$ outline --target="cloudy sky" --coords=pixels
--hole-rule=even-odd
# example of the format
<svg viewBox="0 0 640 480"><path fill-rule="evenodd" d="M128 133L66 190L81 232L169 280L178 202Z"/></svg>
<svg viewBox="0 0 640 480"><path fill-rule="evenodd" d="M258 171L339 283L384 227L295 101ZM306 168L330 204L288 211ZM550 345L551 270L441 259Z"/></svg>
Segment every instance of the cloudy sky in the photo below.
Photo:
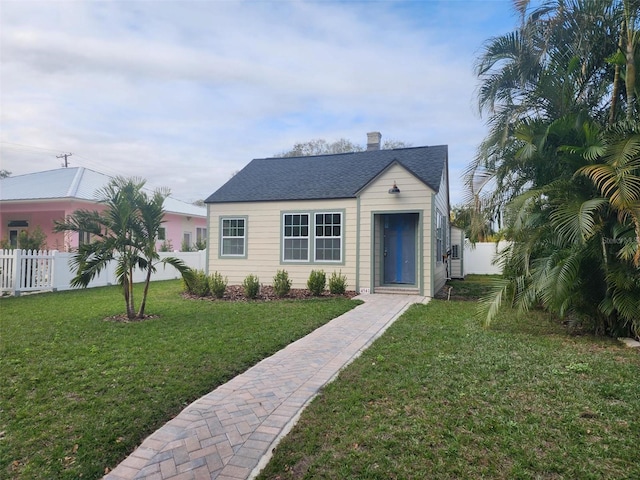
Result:
<svg viewBox="0 0 640 480"><path fill-rule="evenodd" d="M0 111L0 167L16 175L59 168L62 161L55 156L70 152L69 166L82 166L112 175L140 176L152 187L169 186L174 197L190 202L207 197L253 158L269 157L292 148L294 143L320 138L332 141L343 138L364 145L368 131L380 131L385 139L399 140L415 146L449 144L452 204L461 203L464 192L460 176L486 131L475 104L474 61L486 39L512 30L517 23L509 0L387 1L280 1L250 0L62 1L0 0Z"/></svg>

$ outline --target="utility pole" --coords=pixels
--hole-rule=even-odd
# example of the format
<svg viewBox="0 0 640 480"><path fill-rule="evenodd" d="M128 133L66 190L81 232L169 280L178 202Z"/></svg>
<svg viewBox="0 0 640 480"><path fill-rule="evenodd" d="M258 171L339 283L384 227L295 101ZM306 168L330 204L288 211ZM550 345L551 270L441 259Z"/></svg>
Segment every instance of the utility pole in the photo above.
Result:
<svg viewBox="0 0 640 480"><path fill-rule="evenodd" d="M55 157L58 158L64 158L64 167L67 168L68 168L68 163L67 158L70 156L72 156L72 153L68 153L66 154L62 154L58 156Z"/></svg>

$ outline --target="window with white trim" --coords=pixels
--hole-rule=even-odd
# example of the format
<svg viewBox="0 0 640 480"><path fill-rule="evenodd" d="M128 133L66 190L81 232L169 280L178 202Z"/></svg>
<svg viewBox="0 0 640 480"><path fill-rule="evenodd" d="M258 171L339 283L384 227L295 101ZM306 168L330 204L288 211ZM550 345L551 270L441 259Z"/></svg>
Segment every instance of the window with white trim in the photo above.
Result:
<svg viewBox="0 0 640 480"><path fill-rule="evenodd" d="M190 251L190 250L192 246L192 236L191 232L184 232L183 235L182 247L182 251Z"/></svg>
<svg viewBox="0 0 640 480"><path fill-rule="evenodd" d="M223 218L221 224L221 256L245 256L246 248L246 218Z"/></svg>
<svg viewBox="0 0 640 480"><path fill-rule="evenodd" d="M443 260L444 222L444 218L442 214L438 211L436 211L436 262L440 264Z"/></svg>
<svg viewBox="0 0 640 480"><path fill-rule="evenodd" d="M200 227L196 227L196 241L197 243L206 242L207 236L207 229L205 228Z"/></svg>
<svg viewBox="0 0 640 480"><path fill-rule="evenodd" d="M284 261L309 261L309 214L305 213L296 213L294 214L283 214L283 257Z"/></svg>
<svg viewBox="0 0 640 480"><path fill-rule="evenodd" d="M315 213L315 261L331 261L340 262L342 259L342 217L341 213L330 212L332 213Z"/></svg>

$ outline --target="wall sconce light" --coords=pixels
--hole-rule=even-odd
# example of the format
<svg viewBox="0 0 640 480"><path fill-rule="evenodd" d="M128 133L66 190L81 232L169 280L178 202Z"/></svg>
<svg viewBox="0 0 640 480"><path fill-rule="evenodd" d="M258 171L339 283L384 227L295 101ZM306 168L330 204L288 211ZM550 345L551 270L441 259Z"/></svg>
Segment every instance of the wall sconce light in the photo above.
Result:
<svg viewBox="0 0 640 480"><path fill-rule="evenodd" d="M387 191L389 192L387 193L392 194L398 194L400 193L400 189L397 186L396 182L394 180L393 187Z"/></svg>

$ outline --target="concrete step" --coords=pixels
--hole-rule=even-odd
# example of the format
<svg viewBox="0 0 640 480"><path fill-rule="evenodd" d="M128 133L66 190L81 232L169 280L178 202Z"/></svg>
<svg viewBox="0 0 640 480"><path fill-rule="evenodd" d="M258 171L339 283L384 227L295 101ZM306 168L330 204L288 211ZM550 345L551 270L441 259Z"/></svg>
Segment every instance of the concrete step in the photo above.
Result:
<svg viewBox="0 0 640 480"><path fill-rule="evenodd" d="M375 287L374 293L383 294L392 294L413 295L419 295L419 289L414 287L407 287L386 286L382 287Z"/></svg>

